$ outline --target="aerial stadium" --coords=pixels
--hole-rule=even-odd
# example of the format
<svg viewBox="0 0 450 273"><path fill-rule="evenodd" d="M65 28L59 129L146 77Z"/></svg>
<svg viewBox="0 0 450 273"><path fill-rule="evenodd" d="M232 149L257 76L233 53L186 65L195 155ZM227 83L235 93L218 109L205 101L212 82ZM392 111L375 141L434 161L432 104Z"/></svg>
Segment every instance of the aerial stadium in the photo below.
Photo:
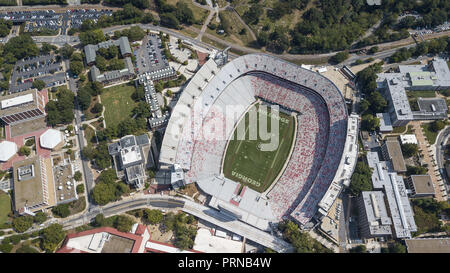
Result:
<svg viewBox="0 0 450 273"><path fill-rule="evenodd" d="M172 185L181 180L186 184L195 183L208 197L208 206L223 212L224 220L237 219L263 230L270 230L271 224L286 219L293 219L304 228L310 228L325 215L343 188L348 185L356 162L357 146L358 115L349 114L342 94L332 82L318 73L266 54L253 54L242 56L227 62L223 52L209 59L190 80L174 108L164 135L159 158L160 168L172 172ZM265 150L261 148L270 141L259 137L249 139L252 123L256 124L254 131L260 132L261 119L269 119L275 117L280 122L275 134L269 124L266 129L277 138L276 149ZM238 128L242 129L244 139L237 138Z"/></svg>

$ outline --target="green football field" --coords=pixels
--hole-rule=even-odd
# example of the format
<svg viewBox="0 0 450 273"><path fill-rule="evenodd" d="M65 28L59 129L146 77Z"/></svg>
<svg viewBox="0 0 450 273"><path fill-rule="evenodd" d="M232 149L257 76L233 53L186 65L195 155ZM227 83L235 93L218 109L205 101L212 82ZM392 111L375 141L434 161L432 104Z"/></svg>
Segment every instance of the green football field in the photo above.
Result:
<svg viewBox="0 0 450 273"><path fill-rule="evenodd" d="M272 151L261 151L259 147L261 143L270 143L270 139L264 141L260 137L258 132L257 140L249 140L249 112L254 111L258 111L257 120L258 120L257 131L259 132L259 117L268 118L268 132L271 132L270 119L264 111L259 112L259 105L254 105L240 122L245 122L245 140L237 140L237 129L234 133L234 136L228 146L225 157L224 166L224 176L247 186L259 192L264 192L272 183L282 169L288 156L294 137L294 125L295 127L294 117L281 112L279 114L280 119L279 126L279 134L274 136L278 138L278 145L276 149ZM268 107L266 112L271 113L270 108Z"/></svg>

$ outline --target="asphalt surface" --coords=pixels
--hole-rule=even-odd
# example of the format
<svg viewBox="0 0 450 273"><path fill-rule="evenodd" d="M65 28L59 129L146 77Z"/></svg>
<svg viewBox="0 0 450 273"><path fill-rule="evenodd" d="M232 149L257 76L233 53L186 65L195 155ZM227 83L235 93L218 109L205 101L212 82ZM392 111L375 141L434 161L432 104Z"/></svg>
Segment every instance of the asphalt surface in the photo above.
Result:
<svg viewBox="0 0 450 273"><path fill-rule="evenodd" d="M75 103L76 109L74 110L75 116L75 123L78 129L77 132L77 137L79 145L79 150L81 157L82 161L82 165L86 190L86 194L88 201L88 205L87 209L90 211L96 208L97 206L92 200L90 193L94 185L94 181L92 173L89 167L89 160L83 157L81 151L86 145L83 135L82 130L82 119L81 121L82 112L77 100L76 98ZM71 77L69 79L69 89L77 95L78 89L77 85L77 81ZM66 67L69 67L69 61L65 60Z"/></svg>
<svg viewBox="0 0 450 273"><path fill-rule="evenodd" d="M293 247L283 240L264 231L260 230L240 221L227 219L223 218L221 213L213 209L194 202L176 197L153 195L149 195L145 196L141 195L106 206L96 208L80 216L65 220L60 220L59 223L63 225L65 229L71 229L88 223L92 221L98 213L103 213L104 217L108 217L126 212L131 210L148 207L171 208L179 208L186 212L213 224L233 232L259 244L269 247L279 252L293 252Z"/></svg>

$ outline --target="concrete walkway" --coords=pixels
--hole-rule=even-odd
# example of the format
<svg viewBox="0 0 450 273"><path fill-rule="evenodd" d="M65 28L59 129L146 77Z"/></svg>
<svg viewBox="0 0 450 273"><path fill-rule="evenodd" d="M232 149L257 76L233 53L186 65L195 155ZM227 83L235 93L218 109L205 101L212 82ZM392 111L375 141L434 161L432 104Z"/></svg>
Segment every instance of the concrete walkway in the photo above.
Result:
<svg viewBox="0 0 450 273"><path fill-rule="evenodd" d="M430 176L432 180L434 186L436 199L438 201L445 201L440 190L439 180L442 181L442 178L436 174L435 168L438 168L434 160L430 154L430 146L424 135L420 122L416 121L412 121L411 124L415 130L416 137L418 142L419 150L421 150L423 155L423 160L428 166L428 172L427 172Z"/></svg>

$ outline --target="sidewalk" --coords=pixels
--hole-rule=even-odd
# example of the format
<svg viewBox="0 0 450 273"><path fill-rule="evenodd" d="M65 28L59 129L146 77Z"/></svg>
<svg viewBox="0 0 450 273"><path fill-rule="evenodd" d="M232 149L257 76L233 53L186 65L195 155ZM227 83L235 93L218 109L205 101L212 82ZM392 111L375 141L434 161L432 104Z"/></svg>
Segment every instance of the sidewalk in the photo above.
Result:
<svg viewBox="0 0 450 273"><path fill-rule="evenodd" d="M419 150L421 150L423 155L423 160L428 166L428 172L427 172L430 176L432 180L435 191L436 201L445 201L440 190L440 187L438 179L442 179L436 175L435 168L436 164L434 160L430 154L429 150L431 147L425 137L422 130L421 123L417 121L412 121L411 124L415 132L419 147Z"/></svg>

